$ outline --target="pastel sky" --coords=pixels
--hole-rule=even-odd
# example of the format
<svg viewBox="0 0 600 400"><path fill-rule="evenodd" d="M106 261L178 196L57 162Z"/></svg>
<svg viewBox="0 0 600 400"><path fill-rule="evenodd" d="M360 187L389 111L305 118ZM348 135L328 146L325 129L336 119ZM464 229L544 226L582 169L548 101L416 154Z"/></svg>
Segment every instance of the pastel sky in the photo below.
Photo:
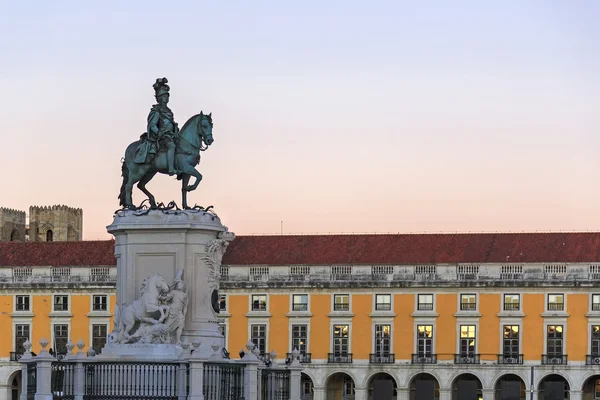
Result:
<svg viewBox="0 0 600 400"><path fill-rule="evenodd" d="M127 145L144 132L147 114L154 103L152 85L156 78L166 76L171 86L171 106L180 125L198 111L213 112L215 141L198 166L205 178L189 202L213 206L226 225L238 234L265 233L283 233L374 232L560 231L600 230L600 1L564 1L322 1L23 1L1 0L0 5L0 34L1 206L27 210L30 205L64 204L84 208L84 239L108 239L105 228L111 221L121 183L120 160ZM161 175L148 185L160 201L180 200L180 182ZM144 200L136 188L133 201Z"/></svg>

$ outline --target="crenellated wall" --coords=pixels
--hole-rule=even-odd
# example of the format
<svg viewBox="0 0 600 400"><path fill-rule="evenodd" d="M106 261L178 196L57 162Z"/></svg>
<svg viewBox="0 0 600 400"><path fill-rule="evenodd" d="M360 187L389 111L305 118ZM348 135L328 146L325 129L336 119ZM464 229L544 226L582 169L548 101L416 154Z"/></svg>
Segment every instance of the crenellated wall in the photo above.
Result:
<svg viewBox="0 0 600 400"><path fill-rule="evenodd" d="M50 239L53 241L82 241L83 217L83 210L80 208L74 208L63 205L54 205L52 206L31 206L29 210L29 233L30 241L47 241Z"/></svg>
<svg viewBox="0 0 600 400"><path fill-rule="evenodd" d="M0 241L24 241L26 232L26 215L25 211L16 210L2 207L0 210Z"/></svg>

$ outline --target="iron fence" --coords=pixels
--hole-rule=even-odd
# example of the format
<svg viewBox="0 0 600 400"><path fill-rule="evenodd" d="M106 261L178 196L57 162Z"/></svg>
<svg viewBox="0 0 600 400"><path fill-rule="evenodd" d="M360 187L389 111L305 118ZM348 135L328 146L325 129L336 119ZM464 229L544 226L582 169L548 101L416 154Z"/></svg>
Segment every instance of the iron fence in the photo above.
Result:
<svg viewBox="0 0 600 400"><path fill-rule="evenodd" d="M505 354L501 354L497 355L497 363L500 364L523 364L523 354L512 354L509 353Z"/></svg>
<svg viewBox="0 0 600 400"><path fill-rule="evenodd" d="M54 399L61 400L59 399L70 400L74 400L74 394L75 366L73 363L53 362L51 366L51 391Z"/></svg>
<svg viewBox="0 0 600 400"><path fill-rule="evenodd" d="M203 370L203 394L205 400L244 400L244 366L231 363L205 363Z"/></svg>
<svg viewBox="0 0 600 400"><path fill-rule="evenodd" d="M31 362L27 364L27 400L34 400L37 388L37 380L36 378L37 366L36 362Z"/></svg>
<svg viewBox="0 0 600 400"><path fill-rule="evenodd" d="M174 363L118 363L98 362L85 365L85 400L126 400L130 399L143 400L176 400L178 396L177 378L178 364Z"/></svg>
<svg viewBox="0 0 600 400"><path fill-rule="evenodd" d="M568 361L567 355L557 354L543 354L542 357L542 365L566 365Z"/></svg>
<svg viewBox="0 0 600 400"><path fill-rule="evenodd" d="M275 369L267 368L262 370L261 385L262 390L261 397L262 400L290 400L290 381L291 371L286 369Z"/></svg>

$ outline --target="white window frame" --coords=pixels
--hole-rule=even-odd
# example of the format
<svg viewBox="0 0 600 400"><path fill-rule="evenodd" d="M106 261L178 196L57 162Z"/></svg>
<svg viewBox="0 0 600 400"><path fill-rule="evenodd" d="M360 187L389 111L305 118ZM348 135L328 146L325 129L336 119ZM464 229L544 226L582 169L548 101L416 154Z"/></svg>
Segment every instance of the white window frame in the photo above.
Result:
<svg viewBox="0 0 600 400"><path fill-rule="evenodd" d="M33 311L33 299L32 295L28 294L15 294L14 297L13 312L16 313L32 313ZM17 301L18 297L28 297L29 299L29 310L17 310Z"/></svg>
<svg viewBox="0 0 600 400"><path fill-rule="evenodd" d="M391 293L376 293L374 294L373 295L373 306L372 308L374 313L383 313L394 312L394 295ZM390 304L390 309L388 310L378 310L377 307L377 296L388 296L390 297L390 301L389 306Z"/></svg>
<svg viewBox="0 0 600 400"><path fill-rule="evenodd" d="M548 339L548 326L554 326L561 325L563 329L562 340L562 356L568 355L566 351L567 345L567 323L566 319L560 319L553 320L551 321L545 320L543 325L544 331L543 354L548 355L547 341Z"/></svg>
<svg viewBox="0 0 600 400"><path fill-rule="evenodd" d="M600 292L595 292L597 293L590 293L589 298L589 312L592 313L599 313L600 315L600 308L597 310L593 310L593 303L594 305L593 298L595 296L599 296L600 298ZM600 302L598 303L599 305L600 303Z"/></svg>
<svg viewBox="0 0 600 400"><path fill-rule="evenodd" d="M479 296L477 292L463 292L458 294L457 299L458 300L457 311L459 313L475 313L479 312ZM461 307L462 303L462 296L471 296L471 295L475 297L475 309L467 309L463 310Z"/></svg>
<svg viewBox="0 0 600 400"><path fill-rule="evenodd" d="M547 313L566 313L567 311L567 294L564 292L550 292L545 294L545 302L544 308ZM550 296L552 295L562 295L563 297L563 310L551 310L549 309L550 301Z"/></svg>
<svg viewBox="0 0 600 400"><path fill-rule="evenodd" d="M269 319L267 318L252 318L248 323L248 337L250 342L252 339L252 326L255 325L264 325L266 326L265 331L266 336L265 345L265 354L270 352L269 348L270 332L270 328Z"/></svg>
<svg viewBox="0 0 600 400"><path fill-rule="evenodd" d="M107 294L93 294L89 297L91 297L91 304L90 311L93 313L110 313L110 296ZM94 299L95 297L99 297L102 296L106 298L106 310L94 310Z"/></svg>
<svg viewBox="0 0 600 400"><path fill-rule="evenodd" d="M310 307L310 298L311 296L307 293L292 293L290 296L290 313L310 313L311 308ZM307 299L306 304L306 310L294 310L294 296L306 296Z"/></svg>
<svg viewBox="0 0 600 400"><path fill-rule="evenodd" d="M32 329L33 325L32 322L32 318L28 317L20 317L16 318L13 318L12 323L12 340L11 338L12 344L12 351L16 352L17 351L16 346L16 325L29 325L29 340L33 345L32 338L32 333L33 335Z"/></svg>
<svg viewBox="0 0 600 400"><path fill-rule="evenodd" d="M268 313L269 311L270 303L269 294L265 293L254 293L249 295L249 312L254 313ZM265 310L257 310L253 309L253 296L265 296L266 305L265 306Z"/></svg>
<svg viewBox="0 0 600 400"><path fill-rule="evenodd" d="M433 330L432 345L432 355L437 355L436 342L437 328L435 319L430 319L420 318L414 321L413 332L414 332L413 337L413 354L418 354L418 326L423 325L431 325Z"/></svg>
<svg viewBox="0 0 600 400"><path fill-rule="evenodd" d="M294 325L307 325L307 342L306 346L307 350L306 353L311 353L310 348L310 318L293 318L289 320L288 329L289 333L288 348L288 353L291 353L293 351L292 344L292 340L293 336L292 327Z"/></svg>
<svg viewBox="0 0 600 400"><path fill-rule="evenodd" d="M501 308L500 312L508 313L512 312L514 313L518 312L522 312L523 308L523 297L522 293L518 292L514 292L510 291L512 292L505 292L501 293L502 298L501 299ZM515 310L505 310L504 308L505 300L505 296L507 296L508 295L514 295L518 296L519 304L519 309Z"/></svg>
<svg viewBox="0 0 600 400"><path fill-rule="evenodd" d="M475 326L475 344L474 357L479 353L479 322L475 319L471 318L469 319L458 319L456 327L456 335L457 339L456 344L456 354L460 355L460 351L461 337L460 335L461 331L461 326ZM435 331L434 333L434 339L435 337Z"/></svg>
<svg viewBox="0 0 600 400"><path fill-rule="evenodd" d="M330 328L330 353L334 355L334 334L336 325L348 325L348 349L347 354L352 354L352 324L350 320L339 319L341 320L331 321Z"/></svg>
<svg viewBox="0 0 600 400"><path fill-rule="evenodd" d="M51 299L52 297L52 306L51 313L55 314L66 313L71 313L72 308L71 295L66 293L53 293ZM67 309L65 310L55 310L55 304L56 306L55 299L57 297L66 297L67 299Z"/></svg>
<svg viewBox="0 0 600 400"><path fill-rule="evenodd" d="M587 355L591 355L592 353L591 345L592 337L592 326L600 326L600 319L598 318L591 318L593 319L588 319L588 324L587 345Z"/></svg>
<svg viewBox="0 0 600 400"><path fill-rule="evenodd" d="M352 296L349 292L345 292L343 293L335 293L331 294L331 312L334 313L351 313L352 311ZM335 310L335 297L338 296L348 296L348 310Z"/></svg>
<svg viewBox="0 0 600 400"><path fill-rule="evenodd" d="M50 326L51 328L51 340L49 344L48 345L48 349L52 348L55 353L57 353L57 349L55 347L55 325L67 325L67 341L72 339L71 338L71 323L70 319L62 319L58 320L51 320Z"/></svg>
<svg viewBox="0 0 600 400"><path fill-rule="evenodd" d="M503 334L505 325L512 326L519 326L519 350L518 354L523 354L523 348L522 350L523 342L523 323L521 319L517 319L513 318L512 319L506 318L500 318L500 334L499 349L498 354L503 355L504 353L504 336Z"/></svg>
<svg viewBox="0 0 600 400"><path fill-rule="evenodd" d="M395 354L394 347L394 334L395 332L394 321L391 317L390 319L377 318L372 321L371 338L371 354L376 354L375 337L376 339L376 325L390 325L390 354Z"/></svg>
<svg viewBox="0 0 600 400"><path fill-rule="evenodd" d="M107 328L107 336L111 334L109 319L97 319L95 318L90 320L89 329L89 344L88 348L92 348L93 340L93 325L105 325ZM108 343L108 339L107 337L106 343Z"/></svg>
<svg viewBox="0 0 600 400"><path fill-rule="evenodd" d="M431 292L432 293L416 293L414 297L415 301L414 309L414 313L435 313L436 311L436 294ZM419 310L419 295L432 296L432 310ZM425 304L427 303L422 303Z"/></svg>
<svg viewBox="0 0 600 400"><path fill-rule="evenodd" d="M220 313L218 314L228 313L229 311L229 295L224 293L219 293L219 309ZM221 297L225 297L225 309L221 309L220 306L221 301ZM267 302L267 307L268 305L268 300Z"/></svg>

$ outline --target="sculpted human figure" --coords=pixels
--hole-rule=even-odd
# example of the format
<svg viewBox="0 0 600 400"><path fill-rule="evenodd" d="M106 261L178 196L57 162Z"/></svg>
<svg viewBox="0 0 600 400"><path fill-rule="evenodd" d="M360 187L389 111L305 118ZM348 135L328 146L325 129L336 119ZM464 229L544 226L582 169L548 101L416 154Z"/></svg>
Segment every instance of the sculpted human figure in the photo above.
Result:
<svg viewBox="0 0 600 400"><path fill-rule="evenodd" d="M178 276L172 285L172 289L167 296L167 304L169 304L169 313L164 323L171 335L175 340L175 344L181 344L181 336L184 325L188 302L188 298L186 286L184 282Z"/></svg>
<svg viewBox="0 0 600 400"><path fill-rule="evenodd" d="M168 80L165 78L158 78L153 86L157 103L152 107L147 119L147 139L150 144L148 152L154 157L163 146L167 148L167 153L168 171L169 175L174 175L178 172L175 168L175 157L176 141L178 137L179 130L172 111L168 106L170 95L170 88L167 84Z"/></svg>

